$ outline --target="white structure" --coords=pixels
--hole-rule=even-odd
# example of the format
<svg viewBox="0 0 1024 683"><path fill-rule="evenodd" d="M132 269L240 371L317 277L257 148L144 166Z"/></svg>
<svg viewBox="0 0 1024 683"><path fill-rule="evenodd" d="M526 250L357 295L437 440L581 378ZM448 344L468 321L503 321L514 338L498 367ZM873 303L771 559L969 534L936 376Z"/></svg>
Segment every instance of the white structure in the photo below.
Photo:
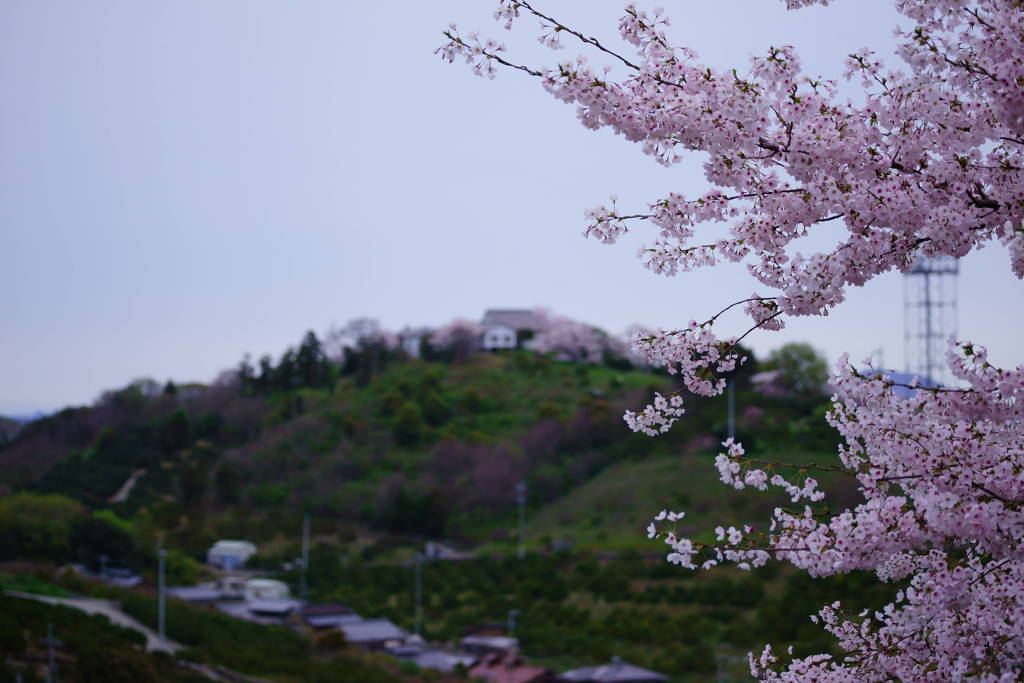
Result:
<svg viewBox="0 0 1024 683"><path fill-rule="evenodd" d="M225 570L231 570L243 567L248 559L256 552L256 546L250 542L233 540L222 540L216 542L207 552L207 564Z"/></svg>
<svg viewBox="0 0 1024 683"><path fill-rule="evenodd" d="M461 638L460 644L463 651L474 655L481 656L492 654L503 655L512 655L518 652L519 643L517 638L505 636L474 635Z"/></svg>
<svg viewBox="0 0 1024 683"><path fill-rule="evenodd" d="M398 334L402 350L407 356L414 358L420 358L422 351L422 340L428 334L427 330L407 328Z"/></svg>
<svg viewBox="0 0 1024 683"><path fill-rule="evenodd" d="M540 325L532 311L524 309L491 309L486 311L482 323L484 330L482 345L484 349L491 350L518 348L520 336L538 331Z"/></svg>
<svg viewBox="0 0 1024 683"><path fill-rule="evenodd" d="M517 342L517 335L515 329L504 325L495 325L487 328L484 333L482 345L486 350L511 349L516 348Z"/></svg>
<svg viewBox="0 0 1024 683"><path fill-rule="evenodd" d="M286 583L273 579L257 578L248 580L245 585L244 597L246 602L282 600L290 597L289 589Z"/></svg>

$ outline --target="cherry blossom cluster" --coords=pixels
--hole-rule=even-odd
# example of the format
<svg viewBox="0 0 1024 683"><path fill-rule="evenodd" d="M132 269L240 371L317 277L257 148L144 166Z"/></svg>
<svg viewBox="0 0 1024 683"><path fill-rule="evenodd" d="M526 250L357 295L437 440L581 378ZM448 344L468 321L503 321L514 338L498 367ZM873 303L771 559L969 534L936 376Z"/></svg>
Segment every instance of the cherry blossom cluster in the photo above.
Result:
<svg viewBox="0 0 1024 683"><path fill-rule="evenodd" d="M484 332L482 324L478 322L460 318L456 318L445 325L435 330L430 334L429 341L436 348L446 348L456 344L465 344L472 349L478 348Z"/></svg>
<svg viewBox="0 0 1024 683"><path fill-rule="evenodd" d="M766 470L754 467L751 462L744 459L745 452L742 445L731 438L722 443L728 451L716 457L715 465L719 472L721 481L737 490L749 487L764 491L768 489L768 484L784 489L794 504L803 499L815 502L822 500L826 494L817 488L818 484L817 480L809 476L804 476L802 485L798 486L776 472L770 476ZM774 463L767 462L768 467L778 466Z"/></svg>
<svg viewBox="0 0 1024 683"><path fill-rule="evenodd" d="M806 506L801 510L775 509L768 534L717 528L717 544L709 547L650 526L648 535L664 535L673 548L669 561L693 568L697 552L709 558L702 566L726 560L750 567L757 552L789 562L817 577L859 569L872 570L884 581L910 581L891 604L877 613L846 614L838 604L825 607L816 617L849 654L840 658L821 655L782 664L770 649L752 662L754 674L763 679L793 681L809 679L835 681L893 678L899 680L1017 680L1024 671L1024 365L1012 371L992 367L983 348L963 342L950 350L965 388L911 387L912 395L903 398L894 390L901 386L887 376L858 372L844 360L834 381L836 392L828 419L844 437L839 467L821 467L857 478L864 501L852 509L830 514ZM820 501L824 496L809 476L801 487L751 466L740 444L728 440L716 463L723 481L737 488L781 485L797 500ZM681 563L676 547L692 550Z"/></svg>
<svg viewBox="0 0 1024 683"><path fill-rule="evenodd" d="M667 398L656 392L653 402L638 414L632 411L626 411L624 418L627 424L632 430L652 436L667 432L677 420L685 414L682 398L676 394Z"/></svg>
<svg viewBox="0 0 1024 683"><path fill-rule="evenodd" d="M604 351L608 343L607 337L601 330L562 316L555 315L544 309L535 309L533 313L539 327L536 336L529 343L529 348L541 353L549 353L561 360L591 363L596 363L602 360Z"/></svg>
<svg viewBox="0 0 1024 683"><path fill-rule="evenodd" d="M501 0L496 16L507 28L524 15L540 20L540 42L557 48L572 39L614 66L595 68L583 57L542 67L512 62L501 45L449 29L440 56L465 59L482 76L501 66L535 76L552 96L573 105L584 127L611 129L666 166L701 152L707 190L690 195L674 192L635 211L620 211L616 201L587 211L585 235L611 244L639 221L655 227L653 239L640 253L646 267L668 276L729 261L740 262L769 294L755 294L701 323L636 336L635 347L652 365L665 365L693 393L713 396L724 389L722 374L741 362L732 349L752 330L779 330L789 316L822 316L844 301L847 289L893 271L908 272L921 257L960 257L995 241L1007 247L1012 273L1024 278L1024 13L1019 0L894 0L905 21L896 70L868 48L848 55L844 77L863 86L863 96L854 102L840 95L834 81L805 73L793 47L771 48L744 70L722 70L702 63L693 51L670 43L667 17L627 5L618 32L634 54L625 56L523 1ZM844 656L779 657L769 648L750 662L758 678L789 681L932 680L1020 680L1024 675L1024 370L995 369L979 345L963 342L950 347L949 363L962 387L902 387L879 373L859 373L844 360L833 382L836 393L828 420L844 437L837 464L818 468L856 478L863 501L851 509L828 512L814 478L804 469L747 459L741 445L729 441L716 463L724 482L736 488L781 486L803 509L775 509L768 530L719 528L714 544L702 544L655 525L648 532L669 544L668 561L693 569L730 561L748 569L774 556L819 577L861 568L908 586L879 612L849 614L838 604L824 606L816 617L845 650ZM625 415L632 428L651 435L666 431L685 411L680 396L658 396L644 411ZM722 314L739 304L749 321L739 335L719 335L715 328ZM836 245L826 251L800 251L810 236L826 232ZM829 0L785 0L793 9ZM703 236L724 223L729 235Z"/></svg>

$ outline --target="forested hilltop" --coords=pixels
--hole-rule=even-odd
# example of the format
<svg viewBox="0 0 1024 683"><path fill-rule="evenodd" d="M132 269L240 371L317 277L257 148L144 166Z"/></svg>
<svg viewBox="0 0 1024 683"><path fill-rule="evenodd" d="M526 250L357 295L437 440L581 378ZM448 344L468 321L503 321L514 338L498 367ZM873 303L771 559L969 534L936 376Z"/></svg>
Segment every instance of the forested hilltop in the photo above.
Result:
<svg viewBox="0 0 1024 683"><path fill-rule="evenodd" d="M266 543L280 533L291 535L301 514L313 515L320 526L451 539L473 544L506 538L518 482L526 481L531 511L573 497L611 465L648 464L669 456L689 480L704 475L696 460L716 453L727 429L726 400L696 402L682 427L657 440L635 435L623 425L622 414L656 392L674 391L672 378L660 370L634 369L626 358L610 356L600 363L565 362L531 351L455 354L449 349L430 350L415 359L372 338L348 349L342 362L330 361L312 331L275 364L265 357L256 369L247 361L210 386L161 384L146 379L104 394L92 407L72 408L30 424L0 450L0 464L7 490L63 494L94 510L107 509L124 519L143 519L180 549L199 554L216 538L242 536ZM805 370L793 370L795 390L773 397L752 389L749 378L760 369L753 359L736 372L736 426L751 452L831 452L837 439L820 418L827 404L819 386L803 388ZM629 521L637 536L656 506L675 505L694 494L666 487ZM571 540L585 531L566 526L550 540Z"/></svg>
<svg viewBox="0 0 1024 683"><path fill-rule="evenodd" d="M418 359L379 338L364 339L332 361L312 332L277 361L244 362L209 386L138 381L107 393L91 407L69 409L26 426L0 452L6 497L0 501L0 560L79 561L96 568L100 555L152 575L158 542L171 549L168 580L184 584L202 578L204 553L219 538L244 538L259 545L256 567L295 583L299 576L284 565L296 557L303 515L311 516L313 543L309 579L311 598L350 604L361 613L383 615L410 629L413 616L408 560L427 540L442 541L477 558L425 569L425 637L449 641L476 624L502 622L511 608L523 610L520 634L526 654L557 666L600 662L616 654L682 678L706 676L720 643L733 655L772 638L822 648L820 632L802 633L815 599L854 592L877 604L874 580L858 576L814 585L771 567L747 575L729 569L698 577L663 562L664 546L647 538L643 527L662 508L688 510L685 531L712 536L713 521L739 523L764 519L771 507L786 501L736 492L720 485L712 461L728 431L727 398L690 401L687 420L659 439L631 433L621 416L656 392L675 391L674 378L658 369L633 367L627 358L609 353L587 363L522 349L492 353L426 346ZM821 387L822 367L805 346L792 345L763 365L752 359L733 374L736 432L754 457L806 462L828 460L838 439L822 418L828 404ZM516 485L526 482L526 561L517 561ZM823 480L838 495L854 493L848 481ZM771 384L750 380L769 367Z"/></svg>

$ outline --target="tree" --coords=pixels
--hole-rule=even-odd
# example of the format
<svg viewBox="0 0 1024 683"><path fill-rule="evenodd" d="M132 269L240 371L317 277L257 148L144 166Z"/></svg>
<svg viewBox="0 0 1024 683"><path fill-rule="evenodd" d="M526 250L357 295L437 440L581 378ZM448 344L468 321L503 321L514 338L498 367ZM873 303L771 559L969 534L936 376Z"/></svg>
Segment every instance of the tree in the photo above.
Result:
<svg viewBox="0 0 1024 683"><path fill-rule="evenodd" d="M302 386L311 387L320 387L325 385L329 379L327 360L319 340L311 329L305 335L299 347L295 357L297 374Z"/></svg>
<svg viewBox="0 0 1024 683"><path fill-rule="evenodd" d="M531 340L531 348L540 353L550 353L560 360L594 363L601 362L606 344L606 335L600 330L564 317L556 315L542 309L536 309L533 313L538 322L540 328L535 338Z"/></svg>
<svg viewBox="0 0 1024 683"><path fill-rule="evenodd" d="M770 48L747 73L702 65L693 51L670 44L667 17L629 5L619 23L620 35L637 53L627 57L523 1L499 0L495 17L510 29L521 16L541 21L541 41L552 47L574 40L625 73L591 67L582 58L543 68L515 62L498 42L463 36L452 24L438 53L448 61L463 57L479 75L493 76L501 66L539 79L552 95L576 106L581 123L590 128L609 127L665 165L677 164L688 151L703 152L708 191L694 198L673 192L638 211L620 211L615 202L588 211L587 235L611 244L637 220L655 225L659 237L642 252L647 267L666 276L727 261L744 262L758 283L772 292L754 294L682 329L658 331L636 340L648 360L677 373L690 393L720 395L726 373L743 361L735 346L751 332L779 330L793 316L824 315L844 300L846 289L891 271L908 271L920 258L959 257L997 240L1008 249L1012 273L1024 278L1024 13L1019 0L896 0L908 26L899 29L902 70L891 70L868 48L849 56L845 75L863 86L863 96L852 102L839 94L835 81L805 75L793 47ZM992 367L982 346L960 341L950 346L950 366L963 387L916 388L909 400L894 396L895 381L870 373L861 374L844 358L833 381L836 393L829 420L845 438L837 463L820 468L856 476L864 501L848 510L829 510L806 468L788 478L745 456L742 445L729 441L716 461L723 481L737 488L782 486L804 509L774 511L769 528L717 529L717 544L700 544L666 527L682 515L663 511L648 531L670 545L669 561L694 569L732 560L742 569L762 565L771 557L792 563L815 577L869 568L885 581L906 583L889 606L876 613L846 614L838 604L824 606L817 617L837 639L845 655L819 654L784 662L768 648L750 664L757 677L781 680L1017 680L1024 674L1024 367L1009 371ZM666 431L686 412L681 394L673 394L625 417L632 429L653 435ZM830 251L794 255L806 236L842 229L841 239ZM749 320L735 335L719 336L723 316L740 305ZM705 241L696 238L704 223L730 223L729 236ZM786 0L793 9L829 0Z"/></svg>
<svg viewBox="0 0 1024 683"><path fill-rule="evenodd" d="M826 360L810 345L803 343L789 343L772 352L769 357L768 365L779 373L778 381L787 390L799 395L813 395L821 393L828 379L828 372Z"/></svg>
<svg viewBox="0 0 1024 683"><path fill-rule="evenodd" d="M464 319L458 318L432 332L429 338L430 347L438 357L455 362L462 362L474 353L480 350L484 329L480 323Z"/></svg>

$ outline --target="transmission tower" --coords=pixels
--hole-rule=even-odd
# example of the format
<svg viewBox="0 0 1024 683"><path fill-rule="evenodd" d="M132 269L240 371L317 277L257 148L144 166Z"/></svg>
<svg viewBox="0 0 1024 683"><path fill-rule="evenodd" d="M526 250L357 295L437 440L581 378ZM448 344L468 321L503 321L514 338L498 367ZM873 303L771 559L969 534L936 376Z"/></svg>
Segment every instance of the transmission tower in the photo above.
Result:
<svg viewBox="0 0 1024 683"><path fill-rule="evenodd" d="M948 383L947 368L945 357L947 339L956 334L957 318L957 277L959 273L959 261L951 257L921 257L904 277L905 339L905 366L908 373L938 383Z"/></svg>

